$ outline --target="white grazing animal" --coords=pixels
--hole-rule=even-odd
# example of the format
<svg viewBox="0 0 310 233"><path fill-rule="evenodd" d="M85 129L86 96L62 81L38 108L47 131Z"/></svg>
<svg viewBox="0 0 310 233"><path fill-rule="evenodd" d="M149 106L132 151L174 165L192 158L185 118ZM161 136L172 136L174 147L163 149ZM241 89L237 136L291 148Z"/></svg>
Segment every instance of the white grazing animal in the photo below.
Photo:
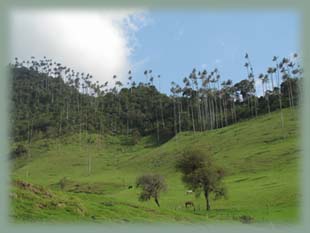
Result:
<svg viewBox="0 0 310 233"><path fill-rule="evenodd" d="M186 194L192 194L194 192L192 190L188 190L187 189Z"/></svg>

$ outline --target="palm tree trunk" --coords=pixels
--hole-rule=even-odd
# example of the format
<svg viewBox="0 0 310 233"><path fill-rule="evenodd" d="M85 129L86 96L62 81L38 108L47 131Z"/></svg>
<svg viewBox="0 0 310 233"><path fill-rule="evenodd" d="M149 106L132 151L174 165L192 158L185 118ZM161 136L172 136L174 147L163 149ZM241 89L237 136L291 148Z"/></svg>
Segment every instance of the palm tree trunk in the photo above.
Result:
<svg viewBox="0 0 310 233"><path fill-rule="evenodd" d="M187 107L187 111L188 119L190 120L191 119L190 108L190 102L188 101L191 101L187 98L186 97ZM190 128L186 129L189 130L190 130Z"/></svg>
<svg viewBox="0 0 310 233"><path fill-rule="evenodd" d="M214 105L213 96L211 99L211 97L209 98L210 104L209 103L210 109L210 121L211 129L212 131L215 127L215 118L214 109Z"/></svg>
<svg viewBox="0 0 310 233"><path fill-rule="evenodd" d="M234 121L236 123L238 121L237 117L237 113L236 108L235 101L233 98L232 102L233 106Z"/></svg>
<svg viewBox="0 0 310 233"><path fill-rule="evenodd" d="M192 128L195 134L196 129L195 131L195 125L194 112L193 105L192 96L192 92L190 92L190 96L188 97L190 97L189 101L190 105L191 116L192 120Z"/></svg>
<svg viewBox="0 0 310 233"><path fill-rule="evenodd" d="M67 97L65 102L66 104L66 120L69 121L69 101L71 96L71 92L69 95L69 97Z"/></svg>
<svg viewBox="0 0 310 233"><path fill-rule="evenodd" d="M284 121L282 109L282 100L281 87L280 78L279 69L277 69L278 87L279 104L280 110L280 114L281 124L282 130L284 127Z"/></svg>
<svg viewBox="0 0 310 233"><path fill-rule="evenodd" d="M289 77L288 81L289 85L289 101L290 107L292 110L293 105L294 107L293 96L292 87L291 83L291 79Z"/></svg>
<svg viewBox="0 0 310 233"><path fill-rule="evenodd" d="M175 107L176 103L175 104L176 101L174 96L173 98L173 107L174 121L174 127L175 135L177 135L177 128L176 117L177 119L176 114L176 105Z"/></svg>
<svg viewBox="0 0 310 233"><path fill-rule="evenodd" d="M228 118L227 115L228 115L227 111L228 113L227 108L227 100L225 96L224 95L223 102L224 116L225 122L225 126L229 125L228 124Z"/></svg>
<svg viewBox="0 0 310 233"><path fill-rule="evenodd" d="M161 95L160 98L160 104L161 116L162 120L161 118L162 122L163 129L164 127L165 129L165 124L163 110L161 98Z"/></svg>
<svg viewBox="0 0 310 233"><path fill-rule="evenodd" d="M182 130L181 120L182 106L182 100L180 99L178 106L178 113L179 127L179 132L183 131Z"/></svg>
<svg viewBox="0 0 310 233"><path fill-rule="evenodd" d="M205 115L206 129L208 129L210 125L210 122L208 124L208 118L209 120L210 121L209 111L208 107L209 109L208 102L208 98L206 97L204 98L205 104L204 108L205 106L204 112L205 110Z"/></svg>
<svg viewBox="0 0 310 233"><path fill-rule="evenodd" d="M128 138L129 135L129 107L128 100L129 102L129 98L127 95L126 104L126 109L127 113L126 114L126 134Z"/></svg>
<svg viewBox="0 0 310 233"><path fill-rule="evenodd" d="M215 113L214 111L215 118L215 122L216 128L219 128L219 112L217 102L217 97L215 94L214 103L215 109L214 107Z"/></svg>
<svg viewBox="0 0 310 233"><path fill-rule="evenodd" d="M273 76L271 72L271 78L272 90L272 94L274 90L274 87Z"/></svg>
<svg viewBox="0 0 310 233"><path fill-rule="evenodd" d="M206 116L205 109L204 105L205 105L204 97L202 97L201 102L201 116L202 114L201 119L202 117L203 131L207 130L206 129Z"/></svg>
<svg viewBox="0 0 310 233"><path fill-rule="evenodd" d="M191 112L192 122L192 126L194 133L196 132L195 128L195 124L194 120L195 122L194 117L193 105L191 102Z"/></svg>

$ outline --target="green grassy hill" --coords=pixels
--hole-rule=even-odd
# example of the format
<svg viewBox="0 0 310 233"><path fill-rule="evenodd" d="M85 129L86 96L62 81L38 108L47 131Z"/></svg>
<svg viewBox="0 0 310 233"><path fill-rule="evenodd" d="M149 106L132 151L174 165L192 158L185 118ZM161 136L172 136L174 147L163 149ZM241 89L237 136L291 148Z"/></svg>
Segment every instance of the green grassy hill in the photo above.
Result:
<svg viewBox="0 0 310 233"><path fill-rule="evenodd" d="M82 135L76 134L57 139L40 140L28 145L29 156L15 160L12 166L12 176L13 182L11 195L13 206L11 214L16 221L84 221L107 222L180 222L184 223L199 222L208 223L222 220L239 222L241 216L252 216L255 222L271 221L276 222L297 222L299 212L299 163L300 159L298 114L297 110L284 109L285 128L281 128L280 113L276 112L220 129L202 133L184 132L179 134L168 142L158 147L154 145L151 137L142 138L138 144L133 146L128 145L128 138L118 136ZM174 167L180 152L189 147L198 147L213 155L216 163L225 168L227 175L224 181L228 190L228 198L215 201L211 200L211 212L205 212L204 198L186 194L186 189ZM135 188L127 189L130 185L134 186L136 177L145 173L160 173L166 178L168 190L160 196L161 208L157 207L153 201L143 203L138 201L139 190ZM184 208L184 201L193 200L196 206L196 211ZM89 155L91 159L91 170L90 175L88 167Z"/></svg>

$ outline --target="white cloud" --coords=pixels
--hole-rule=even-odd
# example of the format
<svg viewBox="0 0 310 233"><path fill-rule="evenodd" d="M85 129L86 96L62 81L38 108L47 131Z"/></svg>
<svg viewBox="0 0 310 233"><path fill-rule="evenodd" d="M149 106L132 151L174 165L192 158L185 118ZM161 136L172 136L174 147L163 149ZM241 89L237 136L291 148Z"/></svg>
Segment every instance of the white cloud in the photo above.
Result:
<svg viewBox="0 0 310 233"><path fill-rule="evenodd" d="M45 56L74 69L79 72L89 73L93 75L95 79L101 82L112 80L112 76L115 74L125 81L127 72L131 67L129 57L133 52L135 48L137 40L134 34L147 24L146 12L140 9L124 10L72 10L68 11L64 10L15 10L11 12L11 44L10 49L11 59L18 57L22 59L29 59L31 55L41 59Z"/></svg>

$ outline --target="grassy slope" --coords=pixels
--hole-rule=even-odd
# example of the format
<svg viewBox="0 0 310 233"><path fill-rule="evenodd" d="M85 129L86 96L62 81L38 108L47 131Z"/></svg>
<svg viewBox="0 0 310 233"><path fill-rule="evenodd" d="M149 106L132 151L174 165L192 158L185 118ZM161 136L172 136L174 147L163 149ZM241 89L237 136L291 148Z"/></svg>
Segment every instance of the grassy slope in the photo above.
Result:
<svg viewBox="0 0 310 233"><path fill-rule="evenodd" d="M195 222L199 221L208 222L222 219L229 220L237 219L242 215L249 215L254 217L256 221L294 221L298 220L299 180L298 174L299 150L299 138L297 110L284 109L285 128L281 130L280 116L277 112L213 131L200 133L184 132L160 147L152 147L150 138L143 138L137 146L125 146L126 138L116 137L100 137L96 135L83 135L80 146L80 135L67 136L58 140L43 140L35 142L30 147L31 157L27 159L19 159L15 164L13 170L13 178L27 181L33 184L44 186L50 192L56 193L50 198L42 198L42 195L14 186L13 207L12 215L21 220L26 220L101 221L150 222L154 221L171 222ZM217 162L226 169L228 175L225 179L228 189L228 198L211 202L212 211L208 214L204 210L204 199L185 194L186 190L180 179L180 174L175 172L174 165L180 151L191 146L201 148L208 153L212 153ZM141 174L150 172L160 173L165 176L168 184L168 191L160 196L161 208L157 208L154 202L141 203L137 199L139 189L128 189L128 185L134 185L136 177ZM194 200L197 211L183 208L186 200ZM64 177L68 178L64 190L60 192L58 182ZM92 156L92 174L88 175L87 169L88 155ZM91 137L96 141L90 145L86 143L86 137Z"/></svg>

